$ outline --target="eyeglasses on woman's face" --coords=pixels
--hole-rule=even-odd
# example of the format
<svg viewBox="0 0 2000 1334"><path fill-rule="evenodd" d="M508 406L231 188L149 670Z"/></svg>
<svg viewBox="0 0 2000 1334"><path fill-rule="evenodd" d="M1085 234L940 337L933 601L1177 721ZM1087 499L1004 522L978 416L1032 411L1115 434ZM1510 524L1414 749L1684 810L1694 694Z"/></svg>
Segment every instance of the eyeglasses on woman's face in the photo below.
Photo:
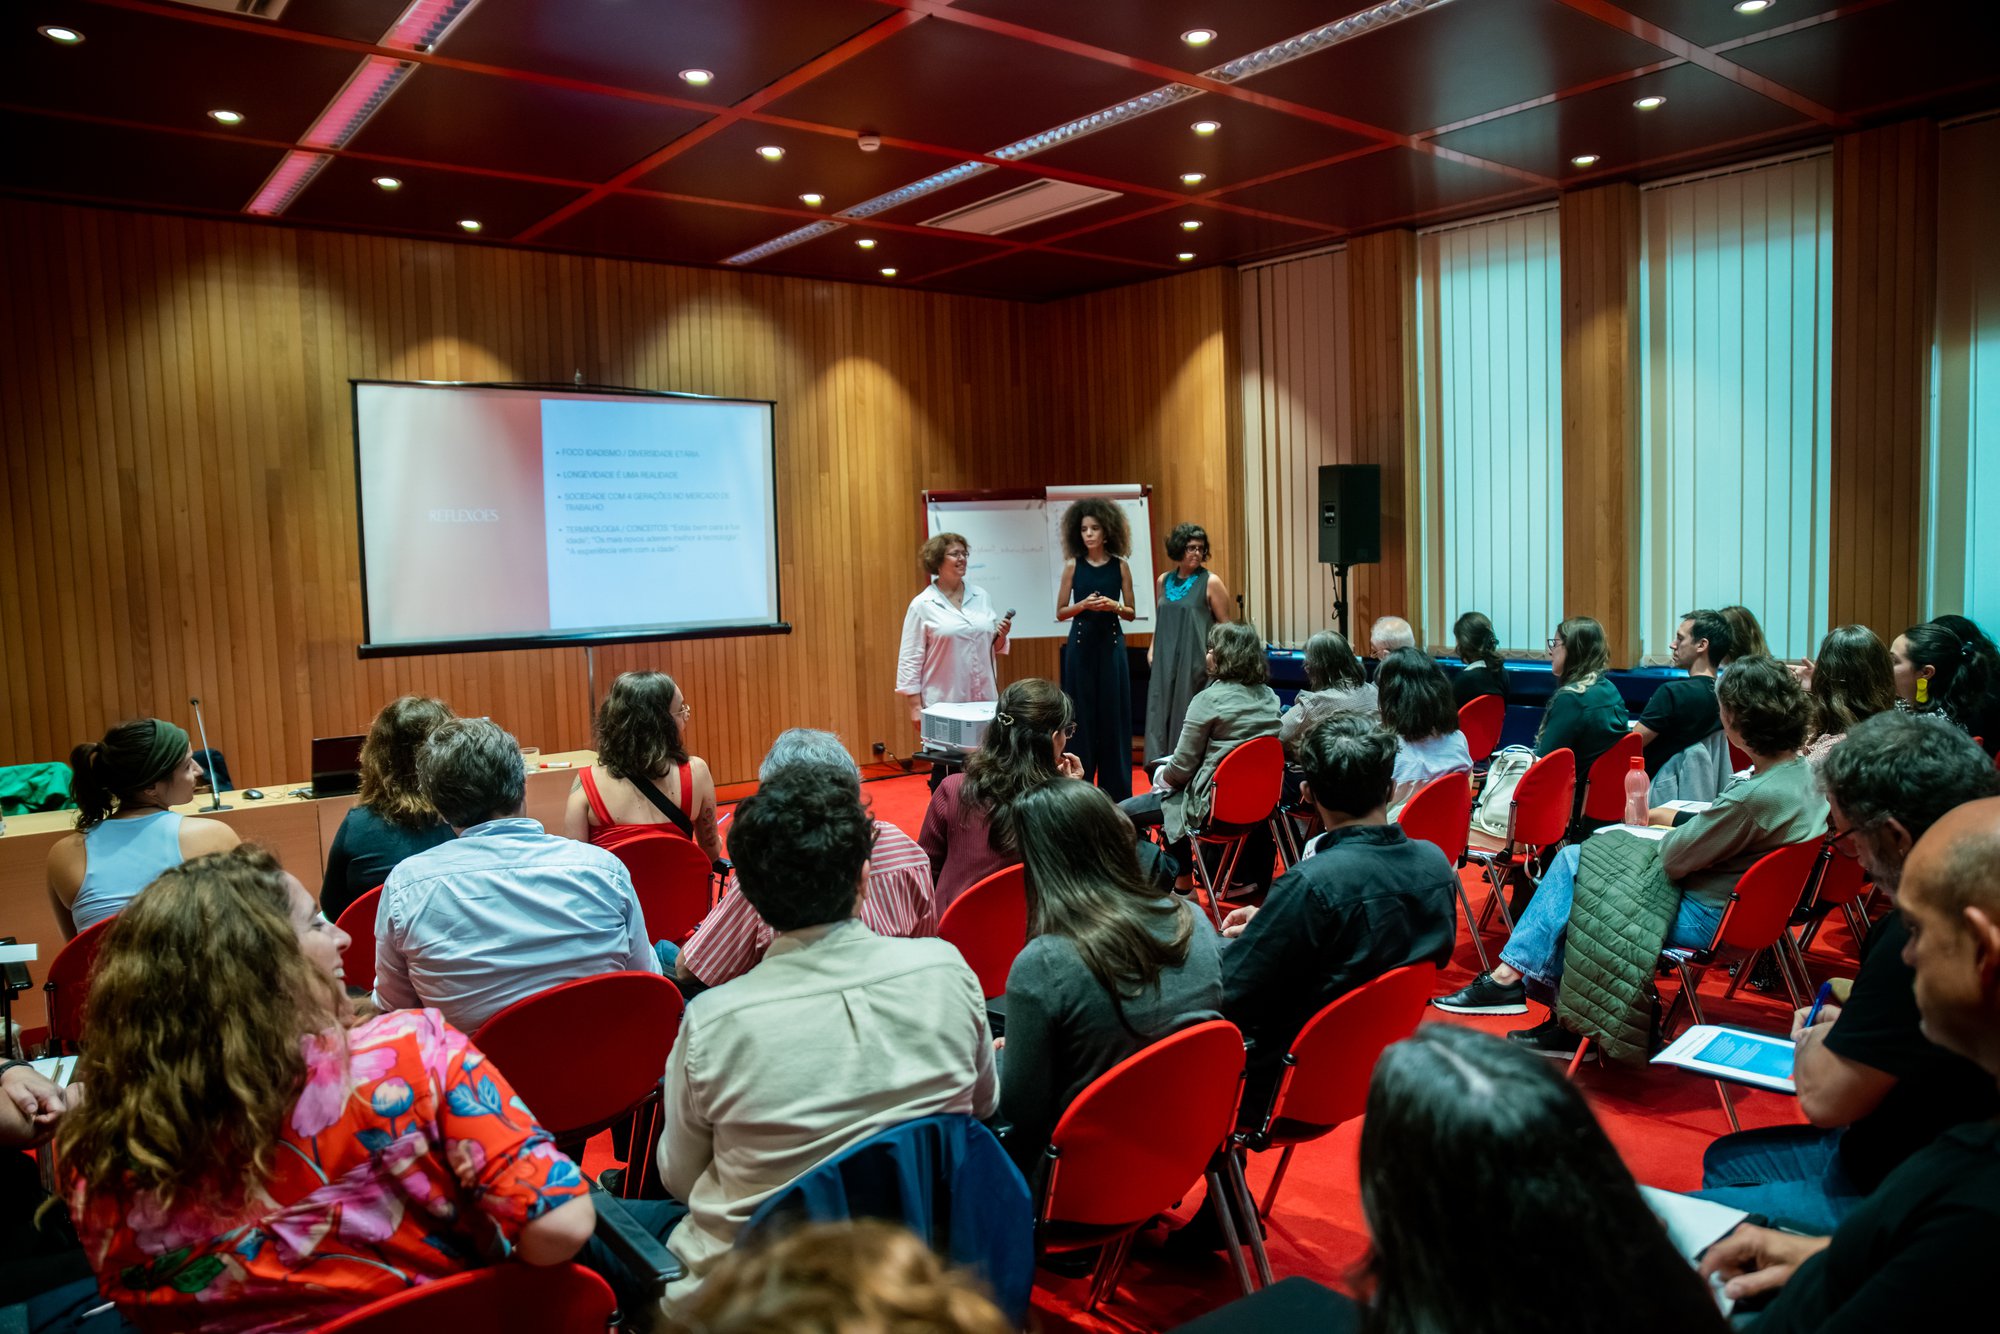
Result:
<svg viewBox="0 0 2000 1334"><path fill-rule="evenodd" d="M1562 642L1559 636L1551 636L1547 641L1547 648L1552 651L1561 646Z"/></svg>
<svg viewBox="0 0 2000 1334"><path fill-rule="evenodd" d="M1063 724L1062 733L1065 739L1073 737L1078 729L1078 725L1076 721L1072 720Z"/></svg>

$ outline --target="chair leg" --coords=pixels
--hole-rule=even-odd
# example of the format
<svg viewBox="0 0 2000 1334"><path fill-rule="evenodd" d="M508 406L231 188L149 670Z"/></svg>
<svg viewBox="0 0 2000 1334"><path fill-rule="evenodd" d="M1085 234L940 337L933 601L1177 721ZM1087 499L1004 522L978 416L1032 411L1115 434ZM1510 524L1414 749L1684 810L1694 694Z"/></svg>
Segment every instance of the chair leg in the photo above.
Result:
<svg viewBox="0 0 2000 1334"><path fill-rule="evenodd" d="M1214 1209L1223 1232L1229 1256L1244 1295L1248 1296L1255 1290L1250 1271L1243 1257L1243 1247L1228 1200L1222 1172L1212 1164L1206 1174L1208 1189L1208 1206Z"/></svg>
<svg viewBox="0 0 2000 1334"><path fill-rule="evenodd" d="M1796 970L1804 992L1809 995L1813 990L1813 984L1804 952L1796 939L1787 934L1780 939Z"/></svg>
<svg viewBox="0 0 2000 1334"><path fill-rule="evenodd" d="M1782 936L1780 940L1772 945L1773 953L1778 965L1778 969L1794 1009L1802 1007L1805 1003L1801 998L1800 990L1792 971L1792 960L1785 946L1791 943L1788 936ZM1797 967L1804 972L1804 965L1801 960ZM1806 980L1806 987L1810 989L1809 975Z"/></svg>
<svg viewBox="0 0 2000 1334"><path fill-rule="evenodd" d="M1261 1217L1255 1212L1255 1205L1243 1171L1242 1159L1237 1151L1225 1151L1225 1169L1237 1206L1250 1221L1248 1241L1259 1287L1269 1286L1274 1279L1262 1234Z"/></svg>
<svg viewBox="0 0 2000 1334"><path fill-rule="evenodd" d="M1850 900L1842 906L1850 932L1855 942L1857 953L1868 932L1867 921L1857 901Z"/></svg>
<svg viewBox="0 0 2000 1334"><path fill-rule="evenodd" d="M1699 1025L1706 1022L1699 1005L1698 982L1705 969L1698 972L1691 972L1687 961L1676 959L1676 964L1682 983L1682 994L1686 1000L1695 1023Z"/></svg>
<svg viewBox="0 0 2000 1334"><path fill-rule="evenodd" d="M1733 999L1739 988L1753 973L1764 951L1758 950L1753 952L1740 962L1725 991L1723 999L1727 1001Z"/></svg>
<svg viewBox="0 0 2000 1334"><path fill-rule="evenodd" d="M1472 909L1469 896L1461 878L1457 882L1457 889L1470 935L1480 962L1481 972L1491 971L1491 962L1484 946L1479 922Z"/></svg>
<svg viewBox="0 0 2000 1334"><path fill-rule="evenodd" d="M1132 1241L1132 1233L1105 1243L1093 1274L1085 1308L1086 1312L1094 1312L1100 1304L1115 1294L1117 1279L1121 1272Z"/></svg>
<svg viewBox="0 0 2000 1334"><path fill-rule="evenodd" d="M1257 1215L1261 1219L1269 1216L1297 1145L1288 1145L1282 1152L1276 1172Z"/></svg>
<svg viewBox="0 0 2000 1334"><path fill-rule="evenodd" d="M1193 874L1199 897L1204 900L1213 925L1219 930L1223 919L1219 909L1219 895L1209 874L1198 842L1190 841L1190 854L1193 865Z"/></svg>
<svg viewBox="0 0 2000 1334"><path fill-rule="evenodd" d="M1732 1132L1740 1132L1742 1128L1729 1090L1726 1084L1719 1079L1715 1083L1731 1128Z"/></svg>
<svg viewBox="0 0 2000 1334"><path fill-rule="evenodd" d="M1278 809L1267 822L1267 827L1272 836L1282 872L1288 872L1298 862L1299 857L1288 836L1291 826L1290 817Z"/></svg>

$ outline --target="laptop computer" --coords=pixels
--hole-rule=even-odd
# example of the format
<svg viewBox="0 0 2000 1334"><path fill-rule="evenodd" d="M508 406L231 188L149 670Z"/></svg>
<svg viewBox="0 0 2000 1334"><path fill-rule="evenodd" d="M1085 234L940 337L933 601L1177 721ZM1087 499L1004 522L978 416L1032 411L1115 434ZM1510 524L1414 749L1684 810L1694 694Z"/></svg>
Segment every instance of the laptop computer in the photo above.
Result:
<svg viewBox="0 0 2000 1334"><path fill-rule="evenodd" d="M311 745L312 785L310 794L315 798L352 795L359 791L360 754L365 734L327 738L313 738Z"/></svg>

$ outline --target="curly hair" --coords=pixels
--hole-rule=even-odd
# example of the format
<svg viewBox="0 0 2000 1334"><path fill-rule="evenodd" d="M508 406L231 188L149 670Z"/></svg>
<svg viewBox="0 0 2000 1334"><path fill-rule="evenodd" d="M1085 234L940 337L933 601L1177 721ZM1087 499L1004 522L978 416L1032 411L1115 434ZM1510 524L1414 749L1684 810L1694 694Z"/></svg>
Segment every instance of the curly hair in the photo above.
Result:
<svg viewBox="0 0 2000 1334"><path fill-rule="evenodd" d="M1064 552L1071 559L1084 560L1087 552L1082 536L1081 525L1085 518L1094 518L1104 531L1104 550L1111 556L1126 557L1130 550L1130 529L1122 508L1114 502L1100 498L1087 498L1073 502L1064 512L1060 523Z"/></svg>
<svg viewBox="0 0 2000 1334"><path fill-rule="evenodd" d="M878 1220L856 1220L810 1224L764 1236L725 1255L692 1296L676 1305L661 1327L670 1334L951 1334L1010 1334L1012 1325L973 1276L947 1266L921 1240L904 1228Z"/></svg>
<svg viewBox="0 0 2000 1334"><path fill-rule="evenodd" d="M1190 542L1200 541L1204 550L1204 561L1214 555L1213 544L1205 528L1198 524L1185 522L1175 526L1164 540L1165 552L1172 561L1179 562L1183 557Z"/></svg>
<svg viewBox="0 0 2000 1334"><path fill-rule="evenodd" d="M410 829L422 829L435 823L439 817L435 808L421 790L416 771L416 754L437 726L455 716L449 707L437 699L407 694L386 705L375 718L361 750L358 803L391 824Z"/></svg>
<svg viewBox="0 0 2000 1334"><path fill-rule="evenodd" d="M926 572L935 576L941 568L948 550L954 545L966 548L969 556L969 543L965 537L955 532L941 532L929 538L919 549L919 560Z"/></svg>
<svg viewBox="0 0 2000 1334"><path fill-rule="evenodd" d="M1250 622L1221 622L1212 626L1207 634L1206 649L1214 655L1214 667L1210 677L1211 683L1227 681L1252 686L1267 684L1269 677L1269 665L1266 649L1260 632Z"/></svg>
<svg viewBox="0 0 2000 1334"><path fill-rule="evenodd" d="M776 931L796 930L838 921L852 914L862 873L876 839L875 825L855 791L843 784L831 783L810 768L792 767L777 774L735 808L729 845L741 891L762 920Z"/></svg>
<svg viewBox="0 0 2000 1334"><path fill-rule="evenodd" d="M643 670L623 673L615 679L598 712L593 732L599 765L614 777L636 782L656 777L689 759L673 707L681 692L673 678L662 671Z"/></svg>
<svg viewBox="0 0 2000 1334"><path fill-rule="evenodd" d="M1766 654L1736 657L1717 685L1717 700L1744 749L1760 757L1771 757L1796 751L1805 743L1812 716L1811 704L1802 685L1786 666Z"/></svg>
<svg viewBox="0 0 2000 1334"><path fill-rule="evenodd" d="M306 1079L301 1037L340 1027L347 1011L337 982L306 959L293 924L286 875L269 851L247 844L171 867L133 899L108 927L91 980L75 1082L87 1084L91 1095L61 1120L56 1141L64 1179L73 1189L143 1195L162 1212L185 1206L225 1213L239 1206L268 1179L279 1138Z"/></svg>
<svg viewBox="0 0 2000 1334"><path fill-rule="evenodd" d="M1008 811L1018 798L1058 778L1053 741L1074 717L1071 701L1053 682L1038 678L1025 678L1007 685L998 700L994 722L985 734L982 745L967 758L961 788L962 799L986 813L989 843L998 851L1012 857L1013 847Z"/></svg>

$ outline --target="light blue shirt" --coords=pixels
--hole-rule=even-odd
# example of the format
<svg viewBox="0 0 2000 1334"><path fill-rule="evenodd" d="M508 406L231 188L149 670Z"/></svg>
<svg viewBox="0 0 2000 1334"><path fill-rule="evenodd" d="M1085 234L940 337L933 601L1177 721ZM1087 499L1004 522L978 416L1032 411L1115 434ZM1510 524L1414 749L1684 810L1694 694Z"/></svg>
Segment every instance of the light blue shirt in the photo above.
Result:
<svg viewBox="0 0 2000 1334"><path fill-rule="evenodd" d="M106 820L83 834L86 858L84 879L69 910L77 933L113 916L163 872L184 861L179 838L184 817L176 812L164 810L148 815Z"/></svg>
<svg viewBox="0 0 2000 1334"><path fill-rule="evenodd" d="M618 970L661 971L627 870L611 853L587 843L547 834L537 820L517 817L492 820L464 830L458 839L404 859L386 880L378 909L375 1003L382 1008L436 1007L454 1027L467 1034L511 1003L564 982Z"/></svg>

